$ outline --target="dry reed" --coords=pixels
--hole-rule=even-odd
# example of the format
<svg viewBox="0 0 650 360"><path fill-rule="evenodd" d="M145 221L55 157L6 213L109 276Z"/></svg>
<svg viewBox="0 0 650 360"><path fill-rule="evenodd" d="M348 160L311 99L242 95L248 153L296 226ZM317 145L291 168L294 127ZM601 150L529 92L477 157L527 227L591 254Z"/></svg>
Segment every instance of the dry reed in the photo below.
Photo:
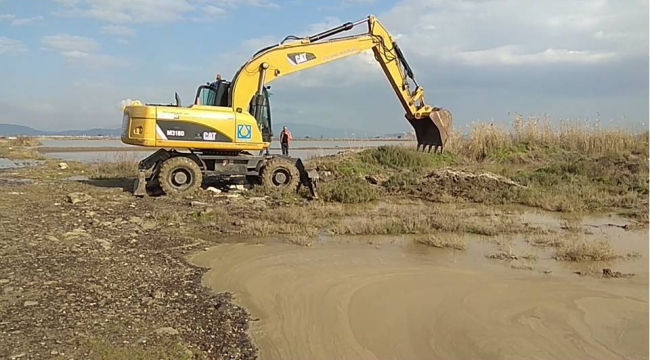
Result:
<svg viewBox="0 0 650 360"><path fill-rule="evenodd" d="M515 116L510 132L506 127L490 123L475 124L471 127L468 135L464 137L454 130L448 141L447 150L453 153L478 161L484 160L491 154L506 149L512 149L538 147L544 147L559 150L575 152L591 156L607 155L619 153L648 154L648 132L636 133L621 127L609 128L602 127L598 119L592 123L588 120L560 120L554 123L547 117L532 117L525 119L519 115Z"/></svg>

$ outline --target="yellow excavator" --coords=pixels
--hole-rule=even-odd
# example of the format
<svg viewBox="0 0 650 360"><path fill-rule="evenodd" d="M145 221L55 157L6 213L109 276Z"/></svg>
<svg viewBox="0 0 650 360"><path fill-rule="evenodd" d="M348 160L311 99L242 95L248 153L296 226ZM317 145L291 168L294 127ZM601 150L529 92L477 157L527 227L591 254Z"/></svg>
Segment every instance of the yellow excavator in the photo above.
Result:
<svg viewBox="0 0 650 360"><path fill-rule="evenodd" d="M122 142L131 145L160 148L139 163L134 189L134 196L146 196L149 190L163 192L168 195L189 194L200 188L204 175L244 176L249 180L269 188L297 190L302 186L308 186L312 196L316 197L317 171L306 169L301 159L277 155L262 155L262 151L269 149L272 135L268 84L279 77L318 66L372 49L377 60L406 112L405 117L415 131L418 147L443 150L453 118L447 109L433 107L424 103L424 91L415 81L413 72L398 45L378 20L371 15L361 20L347 23L308 37L287 36L282 42L263 48L256 53L240 68L231 81L221 79L198 87L193 105L182 107L179 96L175 93L175 104L145 104L135 101L123 107ZM332 36L352 29L364 23L369 27L367 32L356 35L332 38ZM413 82L415 88L411 90L409 80Z"/></svg>

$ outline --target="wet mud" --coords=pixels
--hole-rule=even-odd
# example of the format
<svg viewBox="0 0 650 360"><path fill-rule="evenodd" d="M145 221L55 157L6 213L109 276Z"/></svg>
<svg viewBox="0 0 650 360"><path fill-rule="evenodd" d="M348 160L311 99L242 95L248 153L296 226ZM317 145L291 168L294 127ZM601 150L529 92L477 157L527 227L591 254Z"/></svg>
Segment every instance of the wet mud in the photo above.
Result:
<svg viewBox="0 0 650 360"><path fill-rule="evenodd" d="M197 265L209 268L203 279L204 284L216 292L231 291L257 321L252 323L250 332L260 351L260 359L573 359L648 359L648 231L626 231L622 220L615 218L591 218L571 230L609 239L613 247L621 251L635 251L639 256L632 260L579 262L557 261L549 249L532 246L518 235L510 238L469 236L467 250L440 249L420 244L409 237L328 237L308 247L281 243L271 240L261 244L224 244L193 255L190 260ZM566 226L562 221L537 214L524 214L523 220L551 230ZM605 276L581 276L576 273L597 273L606 268L635 276L616 278ZM520 255L500 260L485 256L498 251Z"/></svg>

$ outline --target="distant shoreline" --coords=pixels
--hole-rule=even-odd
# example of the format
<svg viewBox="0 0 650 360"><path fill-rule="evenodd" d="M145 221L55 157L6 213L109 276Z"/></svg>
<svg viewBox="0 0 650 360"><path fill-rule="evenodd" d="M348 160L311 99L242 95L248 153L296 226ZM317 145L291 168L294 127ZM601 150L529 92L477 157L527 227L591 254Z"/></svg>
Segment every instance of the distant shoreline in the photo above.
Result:
<svg viewBox="0 0 650 360"><path fill-rule="evenodd" d="M131 146L117 147L50 147L43 146L34 148L40 153L68 153L91 152L147 152L158 150L158 147ZM310 147L294 147L293 151L312 150L338 150L361 149L368 148L372 146L325 146L321 147L317 146L312 146ZM280 150L280 148L271 147L270 150ZM408 141L400 141L406 143ZM298 140L293 142L299 142Z"/></svg>
<svg viewBox="0 0 650 360"><path fill-rule="evenodd" d="M0 136L0 139L5 138L23 137L32 138L40 140L68 140L101 141L113 140L114 141L119 141L120 137L87 136L37 136L21 135L19 136ZM413 140L415 139L388 137L384 138L378 137L373 137L371 138L294 138L294 142L333 141L396 141L400 142Z"/></svg>

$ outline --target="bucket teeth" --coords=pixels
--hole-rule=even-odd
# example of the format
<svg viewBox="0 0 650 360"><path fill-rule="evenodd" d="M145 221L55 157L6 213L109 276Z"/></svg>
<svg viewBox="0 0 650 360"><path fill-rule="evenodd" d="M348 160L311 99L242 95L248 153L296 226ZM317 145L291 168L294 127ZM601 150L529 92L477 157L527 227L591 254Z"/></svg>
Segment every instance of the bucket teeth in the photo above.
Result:
<svg viewBox="0 0 650 360"><path fill-rule="evenodd" d="M407 119L415 131L417 142L417 150L419 151L421 146L423 152L428 146L428 152L431 152L432 147L435 147L434 154L439 149L441 153L447 141L452 124L452 116L450 110L439 108L435 108L428 117L417 119Z"/></svg>

